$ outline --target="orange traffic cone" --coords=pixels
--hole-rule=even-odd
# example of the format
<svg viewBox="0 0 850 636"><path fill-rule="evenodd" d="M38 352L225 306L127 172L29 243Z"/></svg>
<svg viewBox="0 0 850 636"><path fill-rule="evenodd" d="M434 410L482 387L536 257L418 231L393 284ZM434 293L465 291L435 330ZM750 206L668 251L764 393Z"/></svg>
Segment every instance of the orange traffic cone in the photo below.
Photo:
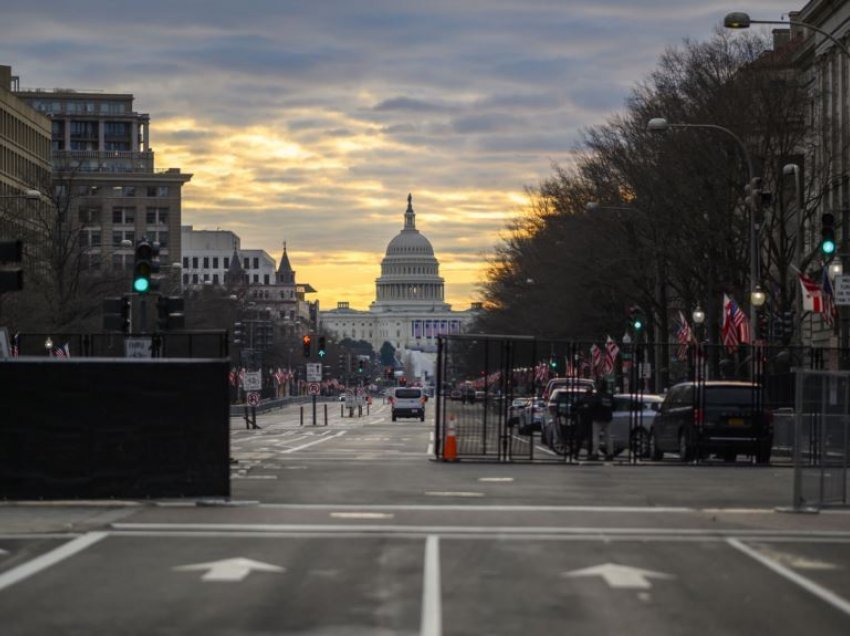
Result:
<svg viewBox="0 0 850 636"><path fill-rule="evenodd" d="M444 447L443 457L444 461L457 461L457 442L454 418L454 416L450 416L448 421Z"/></svg>

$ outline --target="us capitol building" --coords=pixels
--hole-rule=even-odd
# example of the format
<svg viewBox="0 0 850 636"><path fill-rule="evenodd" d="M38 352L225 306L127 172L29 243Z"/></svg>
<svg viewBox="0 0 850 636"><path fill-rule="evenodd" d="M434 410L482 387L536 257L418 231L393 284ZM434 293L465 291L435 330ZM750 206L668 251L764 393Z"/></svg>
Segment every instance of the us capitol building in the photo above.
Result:
<svg viewBox="0 0 850 636"><path fill-rule="evenodd" d="M401 361L405 353L418 352L430 355L437 351L437 336L464 332L480 308L480 303L474 303L466 311L452 311L451 305L445 302L444 280L439 274L439 263L430 242L416 227L411 195L408 195L408 204L404 216L404 227L388 244L381 265L381 275L376 280L376 297L367 311L350 309L348 302L339 302L337 308L320 312L321 326L338 339L364 340L371 343L377 353L386 341L399 352Z"/></svg>

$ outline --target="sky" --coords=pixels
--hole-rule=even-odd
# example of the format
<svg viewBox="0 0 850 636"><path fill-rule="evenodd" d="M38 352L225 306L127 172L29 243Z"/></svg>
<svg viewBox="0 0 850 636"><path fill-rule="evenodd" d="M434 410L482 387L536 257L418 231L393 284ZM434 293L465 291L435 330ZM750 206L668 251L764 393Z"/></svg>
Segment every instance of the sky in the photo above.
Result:
<svg viewBox="0 0 850 636"><path fill-rule="evenodd" d="M527 188L553 175L553 164L568 166L581 141L581 132L622 111L630 92L655 69L661 52L685 40L706 41L729 11L747 11L753 19L777 20L806 4L750 0L746 3L706 0L184 0L129 2L125 0L5 0L0 11L0 64L11 65L23 88L68 88L134 94L136 112L149 113L157 169L176 167L194 176L183 190L183 224L199 229L226 229L240 235L243 249L262 249L279 261L284 240L298 282L311 283L324 310L344 301L363 310L372 301L387 243L401 230L409 192L413 197L417 228L432 242L446 285L446 300L459 310L480 299L479 284L505 225L524 212Z"/></svg>

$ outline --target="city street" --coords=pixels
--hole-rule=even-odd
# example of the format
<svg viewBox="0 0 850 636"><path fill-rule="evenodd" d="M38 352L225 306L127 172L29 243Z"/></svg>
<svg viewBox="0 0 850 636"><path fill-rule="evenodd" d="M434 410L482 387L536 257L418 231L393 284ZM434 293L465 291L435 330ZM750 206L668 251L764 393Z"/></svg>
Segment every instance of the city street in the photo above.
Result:
<svg viewBox="0 0 850 636"><path fill-rule="evenodd" d="M340 403L328 401L328 425L324 426L324 404L319 402L317 426L312 425L310 405L305 405L303 427L298 406L257 416L258 430L246 430L242 418L232 418L232 498L227 501L174 500L150 502L11 503L0 506L0 613L5 635L57 633L220 634L318 633L325 634L596 634L627 630L636 634L748 634L758 630L774 634L846 634L850 621L850 514L845 510L802 515L778 510L791 502L792 470L785 466L681 466L674 460L651 465L441 463L429 456L433 426L433 402L424 423L414 419L391 422L389 408L378 400L364 417L340 417Z"/></svg>

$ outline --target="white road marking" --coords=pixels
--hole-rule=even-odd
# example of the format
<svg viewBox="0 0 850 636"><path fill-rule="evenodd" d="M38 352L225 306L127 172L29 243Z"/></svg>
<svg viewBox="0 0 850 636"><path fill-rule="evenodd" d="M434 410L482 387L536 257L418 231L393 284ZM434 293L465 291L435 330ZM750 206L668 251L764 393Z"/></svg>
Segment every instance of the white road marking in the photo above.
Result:
<svg viewBox="0 0 850 636"><path fill-rule="evenodd" d="M235 532L274 533L331 533L352 532L394 535L409 535L432 534L451 536L479 535L484 536L501 535L523 537L579 537L583 539L608 541L620 538L626 540L724 540L735 537L763 541L786 541L794 537L805 537L807 541L844 542L850 540L850 531L801 531L733 529L725 530L710 530L693 528L645 527L622 528L618 527L510 526L418 525L381 524L377 525L307 524L239 524L207 523L119 523L110 524L113 529L121 532L144 531L156 533L181 532L209 532L226 534Z"/></svg>
<svg viewBox="0 0 850 636"><path fill-rule="evenodd" d="M17 567L0 574L0 591L39 572L48 568L98 542L108 536L108 532L89 532L53 550L31 560Z"/></svg>
<svg viewBox="0 0 850 636"><path fill-rule="evenodd" d="M239 557L212 562L202 563L173 567L174 571L206 571L201 578L202 581L211 582L239 582L245 579L252 571L275 572L285 572L284 568L274 565Z"/></svg>
<svg viewBox="0 0 850 636"><path fill-rule="evenodd" d="M463 491L426 491L424 494L428 496L451 497L484 497L484 493L479 492Z"/></svg>
<svg viewBox="0 0 850 636"><path fill-rule="evenodd" d="M282 451L281 454L288 454L293 453L298 451L312 446L318 444L325 442L340 436L345 435L348 431L340 431L335 434L318 439L303 445L291 448L285 451Z"/></svg>
<svg viewBox="0 0 850 636"><path fill-rule="evenodd" d="M477 480L483 482L513 482L515 478L511 477L482 477Z"/></svg>
<svg viewBox="0 0 850 636"><path fill-rule="evenodd" d="M439 538L434 535L429 535L426 540L424 559L422 608L420 636L441 636L442 632L441 601L441 589L439 555Z"/></svg>
<svg viewBox="0 0 850 636"><path fill-rule="evenodd" d="M850 616L850 602L820 585L761 554L735 538L728 538L727 543L736 549L762 564L776 573L806 590L820 599L846 614Z"/></svg>
<svg viewBox="0 0 850 636"><path fill-rule="evenodd" d="M333 518L358 519L389 519L394 518L394 514L390 513L374 512L367 512L363 511L357 512L353 511L351 512L331 512L329 516Z"/></svg>
<svg viewBox="0 0 850 636"><path fill-rule="evenodd" d="M607 563L565 573L561 575L569 578L599 576L612 588L619 589L639 589L643 590L650 589L652 585L649 579L653 578L660 579L675 579L672 575L639 568L612 563Z"/></svg>
<svg viewBox="0 0 850 636"><path fill-rule="evenodd" d="M279 479L277 475L258 475L236 474L231 474L231 480L275 480Z"/></svg>
<svg viewBox="0 0 850 636"><path fill-rule="evenodd" d="M341 504L281 504L267 503L259 506L263 508L289 510L382 510L405 511L463 511L486 512L565 512L634 513L697 513L697 509L681 507L599 506L571 505L487 505L455 504Z"/></svg>

